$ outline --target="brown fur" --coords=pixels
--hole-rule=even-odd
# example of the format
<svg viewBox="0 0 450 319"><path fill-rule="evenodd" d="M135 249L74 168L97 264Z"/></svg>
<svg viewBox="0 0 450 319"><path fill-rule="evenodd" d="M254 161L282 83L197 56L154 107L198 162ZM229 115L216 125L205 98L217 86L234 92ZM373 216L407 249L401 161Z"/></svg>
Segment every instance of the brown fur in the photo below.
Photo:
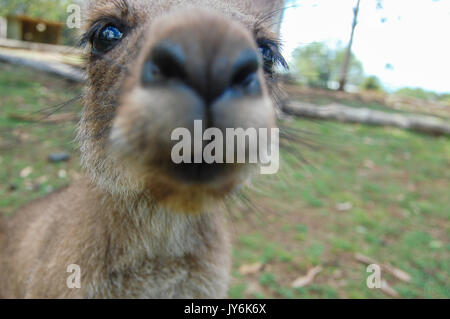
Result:
<svg viewBox="0 0 450 319"><path fill-rule="evenodd" d="M101 58L89 55L87 67L89 78L85 96L85 106L78 132L82 161L87 176L70 187L28 204L12 217L0 219L0 297L7 298L218 298L226 296L229 278L230 248L226 221L220 209L222 200L238 186L245 182L253 168L246 165L230 166L222 177L205 184L185 184L172 177L167 166L172 143L168 141L169 132L177 127L189 127L195 102L192 95L172 91L167 88L141 88L139 75L146 57L157 41L168 38L182 45L186 50L190 67L200 91L209 85L207 75L200 72L208 69L220 78L228 67L217 63L222 56L232 61L241 50L248 47L257 50L255 39L262 36L274 38L273 20L263 18L281 7L283 1L272 0L220 1L195 0L189 1L99 0L90 2L85 23L86 30L104 16L114 16L128 25L131 31L116 47ZM261 95L216 106L219 127L274 127L275 114L263 71L259 70L258 75L263 85ZM69 289L65 283L69 275L66 270L72 263L81 267L81 289Z"/></svg>

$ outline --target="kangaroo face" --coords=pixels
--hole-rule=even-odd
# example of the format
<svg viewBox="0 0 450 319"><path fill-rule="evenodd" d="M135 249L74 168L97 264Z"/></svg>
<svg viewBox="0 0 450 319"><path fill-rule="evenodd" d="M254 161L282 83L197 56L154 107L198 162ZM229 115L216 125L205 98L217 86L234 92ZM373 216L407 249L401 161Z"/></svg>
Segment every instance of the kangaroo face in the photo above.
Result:
<svg viewBox="0 0 450 319"><path fill-rule="evenodd" d="M274 68L277 62L285 63L279 52L277 36L273 31L273 16L281 10L283 1L273 0L171 1L116 0L112 1L93 1L89 4L83 41L88 44L88 67L89 84L86 91L85 108L78 135L84 165L96 183L115 193L128 194L148 193L152 198L177 210L186 211L202 210L208 203L225 196L246 179L253 166L249 164L175 164L171 158L171 150L177 142L170 138L176 128L187 128L194 135L194 120L202 120L203 129L216 128L225 133L226 128L271 128L275 126L275 111L271 97Z"/></svg>

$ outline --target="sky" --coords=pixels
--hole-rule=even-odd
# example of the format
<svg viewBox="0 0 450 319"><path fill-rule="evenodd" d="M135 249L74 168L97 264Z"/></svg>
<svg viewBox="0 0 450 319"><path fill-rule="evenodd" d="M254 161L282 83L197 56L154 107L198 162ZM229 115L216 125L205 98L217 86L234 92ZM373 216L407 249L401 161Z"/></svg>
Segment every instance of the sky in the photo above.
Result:
<svg viewBox="0 0 450 319"><path fill-rule="evenodd" d="M356 56L363 64L366 75L377 75L388 90L393 90L403 87L418 87L438 92L450 92L450 0L384 0L382 10L376 10L376 0L361 0L359 23L355 32L353 51ZM357 0L296 0L296 7L291 7L286 10L281 32L284 45L284 54L289 60L293 50L300 45L304 45L316 41L321 42L325 41L331 46L335 46L339 43L346 46L349 40L353 15L353 8L356 4ZM387 19L385 23L380 22L383 18ZM388 63L393 68L385 68Z"/></svg>

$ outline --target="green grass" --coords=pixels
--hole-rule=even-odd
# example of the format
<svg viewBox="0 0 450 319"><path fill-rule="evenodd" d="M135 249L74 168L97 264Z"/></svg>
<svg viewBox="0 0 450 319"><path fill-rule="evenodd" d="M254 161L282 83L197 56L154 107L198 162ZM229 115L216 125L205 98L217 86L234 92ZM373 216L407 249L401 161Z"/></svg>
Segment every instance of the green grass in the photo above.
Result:
<svg viewBox="0 0 450 319"><path fill-rule="evenodd" d="M76 151L76 145L73 141L75 134L75 123L50 124L36 123L28 123L10 119L10 115L15 114L23 115L33 113L54 106L71 99L80 94L81 90L59 79L36 74L25 69L2 64L0 64L0 193L0 211L7 214L13 213L19 206L30 200L44 195L69 183L74 172L79 171L78 155ZM72 154L72 158L69 163L49 164L47 160L49 154L62 151ZM62 112L78 112L80 108L79 102L65 108ZM24 179L20 174L23 169L32 167L32 173ZM66 179L59 171L66 171Z"/></svg>
<svg viewBox="0 0 450 319"><path fill-rule="evenodd" d="M257 176L253 188L245 190L256 207L256 211L242 212L232 219L234 240L233 253L233 281L228 295L233 298L382 298L388 297L378 289L368 289L366 285L367 268L354 259L354 253L362 253L382 263L388 263L412 275L411 283L402 282L387 273L382 276L403 298L450 298L450 139L445 137L431 137L397 129L301 120L289 120L284 124L309 132L302 135L302 140L317 146L313 149L301 144L291 144L292 151L282 150L281 170L277 176ZM36 74L27 70L0 64L0 212L11 215L20 205L70 183L76 173L80 171L78 155L73 139L75 135L75 122L55 125L14 121L9 118L8 114L28 114L65 101L79 94L80 90L58 79ZM310 285L293 289L291 283L314 266L321 266L322 270ZM68 163L49 164L46 156L57 151L67 151L73 156ZM264 268L255 274L241 275L238 270L241 265L261 262ZM34 169L28 177L21 177L20 173L26 167ZM80 104L66 107L63 112L79 111ZM337 206L343 203L351 203L349 210L338 210ZM67 172L67 177L60 177L60 170Z"/></svg>
<svg viewBox="0 0 450 319"><path fill-rule="evenodd" d="M316 143L322 149L315 151L299 146L295 149L313 165L302 163L293 154L283 153L283 165L277 177L269 178L262 176L256 181L255 202L262 202L277 210L277 216L271 224L271 231L254 239L255 246L259 237L265 245L275 240L293 255L290 262L293 272L287 276L285 270L290 268L278 261L271 261L272 274L276 283L285 290L282 295L279 288L267 287L273 297L284 297L289 290L293 297L324 297L377 298L388 297L380 291L368 289L365 284L367 274L363 265L355 262L354 253L362 253L382 263L388 263L409 273L412 277L411 283L405 283L387 274L385 278L401 297L450 298L449 226L450 208L450 140L445 137L437 138L391 128L368 127L360 125L347 125L323 122L318 124L303 120L297 120L289 124L302 129L317 133ZM324 269L317 277L312 285L299 289L289 289L290 282L306 273L309 268L320 264ZM335 207L340 203L351 203L350 210L340 211ZM250 262L244 259L234 262L238 265ZM342 273L336 279L332 272L336 270ZM235 250L248 249L240 245ZM263 229L268 229L267 225L262 222Z"/></svg>

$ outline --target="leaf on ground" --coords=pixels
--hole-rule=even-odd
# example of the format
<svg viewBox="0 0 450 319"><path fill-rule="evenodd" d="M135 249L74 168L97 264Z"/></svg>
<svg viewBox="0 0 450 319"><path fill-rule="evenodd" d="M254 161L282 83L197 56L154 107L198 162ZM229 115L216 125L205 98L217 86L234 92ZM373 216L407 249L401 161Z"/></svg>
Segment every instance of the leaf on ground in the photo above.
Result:
<svg viewBox="0 0 450 319"><path fill-rule="evenodd" d="M300 288L308 285L312 283L317 274L321 272L323 267L317 266L316 267L309 269L306 275L298 278L291 284L292 288Z"/></svg>
<svg viewBox="0 0 450 319"><path fill-rule="evenodd" d="M250 295L255 295L260 293L263 292L263 287L257 282L250 282L247 287L246 289L246 293Z"/></svg>
<svg viewBox="0 0 450 319"><path fill-rule="evenodd" d="M261 271L263 267L263 264L261 263L255 263L253 264L245 264L241 266L240 266L238 270L240 274L245 275L249 275L257 273Z"/></svg>
<svg viewBox="0 0 450 319"><path fill-rule="evenodd" d="M344 202L346 203L338 203L336 206L336 210L344 212L342 211L349 211L353 208L353 204L349 202Z"/></svg>
<svg viewBox="0 0 450 319"><path fill-rule="evenodd" d="M23 169L22 169L20 173L20 177L22 178L26 178L33 172L33 168L31 167L27 167Z"/></svg>
<svg viewBox="0 0 450 319"><path fill-rule="evenodd" d="M367 158L364 162L364 166L368 169L372 170L376 168L376 166L374 162L368 159Z"/></svg>
<svg viewBox="0 0 450 319"><path fill-rule="evenodd" d="M30 136L25 130L21 129L15 129L14 131L13 129L12 135L17 138L19 142L25 142L29 140L30 138Z"/></svg>

